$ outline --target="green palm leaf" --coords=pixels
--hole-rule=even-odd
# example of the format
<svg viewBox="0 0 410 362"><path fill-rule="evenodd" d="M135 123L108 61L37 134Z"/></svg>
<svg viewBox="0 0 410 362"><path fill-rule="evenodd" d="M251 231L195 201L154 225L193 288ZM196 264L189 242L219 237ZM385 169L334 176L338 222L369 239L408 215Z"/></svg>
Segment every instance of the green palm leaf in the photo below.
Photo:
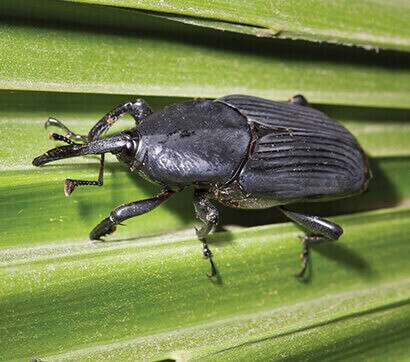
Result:
<svg viewBox="0 0 410 362"><path fill-rule="evenodd" d="M4 0L0 6L2 21L0 25L0 305L0 360L17 360L181 360L409 360L410 284L409 274L410 180L409 108L410 78L407 53L396 51L372 51L335 45L276 39L258 39L253 34L355 44L407 51L409 46L408 5L398 0L385 5L375 1L328 3L313 0L297 6L274 1L268 3L279 11L274 18L264 2L255 3L218 1L210 9L204 2L175 0L163 2L129 1L99 1L98 5L49 0ZM64 160L39 169L31 166L31 159L53 146L42 126L49 115L60 119L76 131L86 133L99 118L117 104L141 95L156 109L191 97L215 97L236 91L284 100L296 93L304 93L314 105L351 129L370 156L373 177L367 194L335 202L295 205L295 209L329 217L342 225L346 232L338 242L313 248L309 278L303 283L292 276L300 268L298 235L302 232L282 219L274 210L244 211L221 208L223 229L209 238L220 278L208 280L209 262L201 258L201 244L195 239L191 189L184 191L155 211L129 221L105 242L90 242L87 237L91 228L118 204L151 196L159 189L131 175L112 157L108 159L104 188L78 188L69 199L64 196L62 187L65 177L96 179L99 162L93 157ZM116 130L134 124L128 118Z"/></svg>
<svg viewBox="0 0 410 362"><path fill-rule="evenodd" d="M398 0L383 2L376 0L358 2L350 0L331 2L320 0L313 0L302 2L287 2L277 0L244 2L236 0L223 0L211 2L205 2L198 0L175 0L164 2L144 0L65 0L71 2L114 6L146 10L165 15L173 14L177 15L173 19L218 29L223 28L238 32L251 33L261 36L334 42L364 46L406 50L410 50L410 33L408 25L410 21L410 5L406 1Z"/></svg>

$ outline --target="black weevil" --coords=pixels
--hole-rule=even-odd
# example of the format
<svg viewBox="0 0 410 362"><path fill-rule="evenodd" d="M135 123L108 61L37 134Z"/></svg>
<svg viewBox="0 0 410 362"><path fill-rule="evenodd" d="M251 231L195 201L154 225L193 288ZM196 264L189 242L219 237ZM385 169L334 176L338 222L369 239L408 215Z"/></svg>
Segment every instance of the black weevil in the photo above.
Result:
<svg viewBox="0 0 410 362"><path fill-rule="evenodd" d="M55 125L67 132L65 136L53 133L50 138L69 144L50 150L33 160L33 165L38 166L60 159L96 153L101 157L98 181L90 181L67 179L64 187L65 195L70 195L77 186L88 185L103 186L104 153L110 152L127 165L130 170L161 186L163 191L156 197L118 206L90 232L90 239L95 240L115 231L116 225L127 219L150 211L164 202L174 193L190 186L194 188L194 206L196 215L204 225L195 231L203 244L203 253L211 262L213 276L216 272L206 240L206 236L218 222L218 211L210 200L216 200L230 207L248 209L261 209L277 206L282 213L308 231L308 235L303 238L302 269L298 275L303 277L308 265L310 245L328 240L337 240L343 232L341 227L327 220L290 211L282 205L298 202L310 202L328 200L352 196L366 190L370 176L367 159L362 149L350 132L321 112L310 107L302 95L295 96L288 102L278 102L245 95L232 95L213 100L194 100L171 105L158 112L153 113L145 101L140 99L120 105L99 120L86 136L76 134L56 119L48 119L46 126ZM127 113L135 119L136 126L117 135L101 138L102 134L110 128L118 118Z"/></svg>

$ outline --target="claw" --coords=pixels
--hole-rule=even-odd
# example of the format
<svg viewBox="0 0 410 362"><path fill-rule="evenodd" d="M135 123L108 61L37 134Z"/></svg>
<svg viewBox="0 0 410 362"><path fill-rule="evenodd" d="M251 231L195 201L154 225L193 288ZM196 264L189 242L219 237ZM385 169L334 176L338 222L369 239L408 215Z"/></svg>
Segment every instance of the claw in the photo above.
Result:
<svg viewBox="0 0 410 362"><path fill-rule="evenodd" d="M299 279L303 279L305 274L308 267L309 261L309 250L308 237L306 236L302 237L298 237L302 240L303 244L303 249L301 255L300 253L300 257L302 261L302 268L300 272L296 274L295 273L295 277Z"/></svg>
<svg viewBox="0 0 410 362"><path fill-rule="evenodd" d="M73 132L59 120L50 117L45 123L44 126L46 130L48 127L53 126L61 129L65 131L66 135L65 136L57 135L59 138L58 140L62 140L66 142L65 140L61 139L61 138L68 139L74 139L77 141L83 142L87 142L87 137L85 136L79 135Z"/></svg>
<svg viewBox="0 0 410 362"><path fill-rule="evenodd" d="M294 274L295 277L299 279L304 279L304 277L306 273L308 265L307 263L303 263L302 268L300 271L300 272Z"/></svg>
<svg viewBox="0 0 410 362"><path fill-rule="evenodd" d="M91 231L90 235L90 239L93 240L100 240L101 237L112 233L116 231L116 224L109 218L107 218L103 220Z"/></svg>
<svg viewBox="0 0 410 362"><path fill-rule="evenodd" d="M56 119L51 117L50 116L46 122L45 122L44 126L46 129L51 126L55 126L56 127L65 130L66 132L70 132L69 130L63 123Z"/></svg>
<svg viewBox="0 0 410 362"><path fill-rule="evenodd" d="M212 259L212 255L211 257L210 255L209 260L211 264L211 271L210 275L208 272L207 276L210 278L212 278L218 275L217 270L214 263Z"/></svg>
<svg viewBox="0 0 410 362"><path fill-rule="evenodd" d="M294 274L295 277L299 279L303 279L305 274L306 270L304 267L299 273Z"/></svg>
<svg viewBox="0 0 410 362"><path fill-rule="evenodd" d="M64 192L65 196L69 197L74 190L75 188L75 183L70 179L66 179L64 183Z"/></svg>

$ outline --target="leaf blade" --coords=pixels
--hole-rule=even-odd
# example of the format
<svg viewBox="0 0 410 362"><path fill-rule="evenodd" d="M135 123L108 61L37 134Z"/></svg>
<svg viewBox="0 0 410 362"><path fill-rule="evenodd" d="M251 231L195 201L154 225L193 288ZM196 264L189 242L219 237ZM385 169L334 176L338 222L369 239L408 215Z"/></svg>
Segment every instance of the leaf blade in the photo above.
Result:
<svg viewBox="0 0 410 362"><path fill-rule="evenodd" d="M106 29L94 26L78 30L70 23L39 25L34 21L30 27L11 20L0 27L0 31L3 41L0 45L0 89L96 93L150 95L190 97L216 97L234 93L252 94L285 101L294 94L303 92L312 103L345 104L384 107L407 107L410 94L410 72L406 66L407 58L402 54L377 54L355 49L344 49L306 44L295 45L281 41L275 42L224 35L222 40L218 34L198 32L193 40L188 35L181 40L173 38L165 32L148 33L140 28ZM112 15L106 10L102 15L108 18Z"/></svg>
<svg viewBox="0 0 410 362"><path fill-rule="evenodd" d="M262 0L249 3L238 1L223 1L213 2L211 6L199 0L175 0L162 2L123 0L119 1L111 0L65 0L71 2L126 7L134 9L142 9L162 13L168 13L194 17L199 21L203 18L269 29L285 38L335 42L370 47L377 47L410 51L410 21L408 3L400 1L381 2L377 0L362 2L347 0L340 1L336 3L317 0L306 2L287 2L271 0L268 4Z"/></svg>
<svg viewBox="0 0 410 362"><path fill-rule="evenodd" d="M144 241L100 244L83 243L77 251L71 251L65 246L60 246L60 254L44 245L40 247L41 251L28 260L20 255L17 248L11 253L0 252L2 263L1 272L2 310L7 311L1 315L3 350L4 356L25 357L53 355L80 346L87 347L119 341L169 331L171 337L175 329L197 325L232 316L239 316L277 308L301 302L323 298L323 287L331 300L325 309L333 316L342 316L355 311L356 300L334 307L333 297L337 299L339 293L351 293L357 296L374 286L374 298L364 298L364 310L382 305L390 299L392 303L402 301L409 297L408 279L409 265L401 255L407 255L409 251L407 232L410 221L409 208L399 208L336 218L345 227L346 233L340 244L329 244L315 249L313 260L315 273L310 283L304 286L291 276L298 264L297 257L299 246L295 242L296 228L288 224L253 228L234 232L231 236L233 243L225 246L215 241L228 238L229 232L214 236L212 246L217 264L222 274L223 285L212 285L204 274L210 265L201 259L197 240L159 240L155 243ZM148 350L152 359L159 356L155 349L125 347L127 357L145 358ZM175 352L173 345L169 346L169 338L165 338L160 353ZM229 339L216 350L222 350L236 341ZM257 327L249 330L257 337L259 332L266 336L266 330L257 331ZM199 346L212 350L205 338ZM308 319L297 319L299 323L313 323ZM27 302L34 316L26 313ZM195 338L194 330L185 341ZM205 295L198 303L192 302ZM318 314L313 319L320 323ZM402 289L396 283L404 283ZM101 353L108 352L103 347Z"/></svg>

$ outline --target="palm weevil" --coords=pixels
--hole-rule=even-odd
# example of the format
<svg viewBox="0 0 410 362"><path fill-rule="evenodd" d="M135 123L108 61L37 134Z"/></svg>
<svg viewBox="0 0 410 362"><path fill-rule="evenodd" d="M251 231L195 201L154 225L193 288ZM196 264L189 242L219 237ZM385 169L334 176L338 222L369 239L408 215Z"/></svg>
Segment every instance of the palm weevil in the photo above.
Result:
<svg viewBox="0 0 410 362"><path fill-rule="evenodd" d="M309 247L313 244L329 240L337 240L344 230L336 224L321 218L291 211L283 206L291 203L324 201L351 196L362 192L366 189L371 176L366 155L352 134L342 126L321 112L310 107L305 98L300 95L295 96L288 102L278 102L245 95L230 95L214 100L195 100L174 104L154 113L143 99L121 104L98 121L86 136L74 133L58 120L50 118L45 126L55 126L64 130L67 135L51 134L51 138L68 144L50 150L33 160L33 165L40 166L55 160L91 154L101 155L98 181L65 179L64 189L66 196L70 195L77 186L88 185L103 186L104 153L110 152L127 165L131 171L159 185L163 190L158 196L118 206L90 232L90 239L96 240L115 231L116 225L127 219L146 213L163 203L175 193L187 187L194 187L193 201L196 215L204 225L195 231L203 244L203 255L211 261L212 276L217 272L205 237L218 222L218 211L211 201L216 200L229 207L247 209L260 209L276 207L287 217L307 230L307 235L303 238L302 269L298 274L301 278L306 271L309 259ZM120 117L128 112L135 120L136 126L117 135L101 137Z"/></svg>

